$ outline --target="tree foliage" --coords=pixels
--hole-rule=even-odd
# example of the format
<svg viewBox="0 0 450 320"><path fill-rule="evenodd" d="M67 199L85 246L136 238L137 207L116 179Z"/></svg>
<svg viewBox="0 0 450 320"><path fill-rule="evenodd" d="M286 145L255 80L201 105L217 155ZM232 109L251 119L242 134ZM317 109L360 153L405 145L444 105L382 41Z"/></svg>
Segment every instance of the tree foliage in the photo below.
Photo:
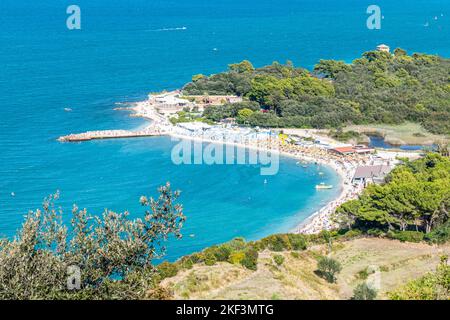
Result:
<svg viewBox="0 0 450 320"><path fill-rule="evenodd" d="M398 48L392 54L375 51L367 52L350 64L332 60L321 60L315 67L313 73L301 68L296 68L290 63L282 64L275 62L271 65L256 69L247 61L230 65L229 71L206 77L197 78L182 89L189 94L232 94L245 97L258 103L259 107L274 112L262 117L258 111L250 119L250 124L259 126L292 127L337 128L350 124L365 124L376 123L399 124L406 121L420 123L431 132L450 135L450 60L436 56L416 53L410 56L402 49Z"/></svg>
<svg viewBox="0 0 450 320"><path fill-rule="evenodd" d="M334 259L327 257L321 257L318 261L317 270L319 275L328 281L328 282L333 283L336 281L336 274L338 274L342 269L342 267L340 263Z"/></svg>
<svg viewBox="0 0 450 320"><path fill-rule="evenodd" d="M369 286L368 284L364 282L365 283L358 284L356 288L354 289L353 294L352 300L375 300L377 295L377 291Z"/></svg>
<svg viewBox="0 0 450 320"><path fill-rule="evenodd" d="M3 239L0 244L0 299L96 298L123 298L144 297L144 291L150 286L153 270L152 261L165 253L164 243L170 236L181 237L180 231L185 219L180 205L175 203L180 192L172 192L169 183L159 189L159 195L157 199L142 197L141 203L146 209L143 219L129 220L129 212L117 213L107 210L100 216L95 216L74 206L70 227L64 226L62 210L55 208L55 201L59 198L59 194L52 195L44 201L42 210L37 210L29 213L18 235L13 240ZM69 270L74 267L80 270L80 290L70 291L66 284L70 275ZM148 273L148 277L141 276Z"/></svg>
<svg viewBox="0 0 450 320"><path fill-rule="evenodd" d="M345 203L336 210L334 220L340 223L343 228L359 227L364 229L379 228L377 229L406 232L407 230L429 232L442 225L449 219L450 201L450 159L431 152L422 159L411 162L407 162L393 170L383 185L370 185L363 193L358 200L353 200Z"/></svg>

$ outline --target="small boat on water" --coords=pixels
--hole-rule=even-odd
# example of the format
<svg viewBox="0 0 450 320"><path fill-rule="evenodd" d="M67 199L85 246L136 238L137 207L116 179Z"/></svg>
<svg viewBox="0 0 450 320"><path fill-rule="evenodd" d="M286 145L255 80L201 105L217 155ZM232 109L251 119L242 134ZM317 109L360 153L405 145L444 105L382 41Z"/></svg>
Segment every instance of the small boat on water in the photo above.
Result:
<svg viewBox="0 0 450 320"><path fill-rule="evenodd" d="M321 175L324 175L324 172L320 172L317 174Z"/></svg>
<svg viewBox="0 0 450 320"><path fill-rule="evenodd" d="M71 112L74 111L70 108L64 108L64 111L67 112Z"/></svg>
<svg viewBox="0 0 450 320"><path fill-rule="evenodd" d="M332 185L328 185L324 183L321 183L315 186L317 187L314 187L318 190L332 189L333 187Z"/></svg>

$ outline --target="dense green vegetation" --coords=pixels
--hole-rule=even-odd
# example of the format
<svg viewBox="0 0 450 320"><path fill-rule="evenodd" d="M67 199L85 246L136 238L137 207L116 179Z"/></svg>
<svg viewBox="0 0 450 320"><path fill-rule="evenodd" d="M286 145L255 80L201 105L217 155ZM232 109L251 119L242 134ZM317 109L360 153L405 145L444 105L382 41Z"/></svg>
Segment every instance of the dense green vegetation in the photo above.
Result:
<svg viewBox="0 0 450 320"><path fill-rule="evenodd" d="M340 61L322 60L316 65L312 73L304 69L296 68L289 62L284 65L277 63L261 68L255 68L247 61L231 65L228 71L208 77L204 76L194 76L192 82L186 85L183 90L188 94L205 94L216 95L231 94L243 96L268 112L253 112L245 121L248 125L271 127L295 127L338 128L350 124L363 124L378 123L397 124L407 121L420 123L428 130L435 133L450 134L450 60L436 56L423 54L414 54L410 57L403 49L396 49L394 54L376 51L364 53L361 58L354 60L352 64L346 64ZM212 120L216 120L237 115L237 111L230 112L230 106L209 108L205 116ZM244 108L246 104L242 104L236 108Z"/></svg>
<svg viewBox="0 0 450 320"><path fill-rule="evenodd" d="M143 219L130 220L127 213L116 213L108 210L100 217L91 215L86 211L74 207L70 228L66 227L62 221L62 212L53 205L58 198L58 194L52 196L44 201L43 210L37 210L29 213L19 233L13 240L3 239L0 243L0 299L124 299L153 298L149 289L154 287L153 283L155 271L151 261L161 257L165 253L164 243L169 236L181 237L180 230L185 218L180 205L175 203L179 192L172 192L169 183L159 189L159 195L157 199L141 197L141 205L146 208ZM160 297L163 292L155 291Z"/></svg>
<svg viewBox="0 0 450 320"><path fill-rule="evenodd" d="M235 118L243 123L250 119L240 116L239 117L239 112L244 110L252 110L254 114L258 114L255 112L260 110L260 107L258 103L249 101L250 102L245 102L233 104L226 104L222 106L218 107L210 107L206 108L203 115L208 119L218 122L219 121L226 118ZM247 115L250 113L247 111Z"/></svg>
<svg viewBox="0 0 450 320"><path fill-rule="evenodd" d="M357 228L374 232L386 232L388 236L405 241L422 241L425 232L431 242L434 234L439 242L446 234L445 230L438 232L440 226L444 229L449 218L450 202L450 159L430 152L425 158L411 162L405 160L405 163L392 171L383 185L370 185L363 193L358 200L349 201L341 206L336 210L335 220L345 228ZM430 232L435 229L435 233Z"/></svg>
<svg viewBox="0 0 450 320"><path fill-rule="evenodd" d="M361 140L361 134L357 133L359 132L351 131L344 131L340 128L336 130L331 130L328 135L336 140L343 142L348 142L348 141L353 139L357 141Z"/></svg>

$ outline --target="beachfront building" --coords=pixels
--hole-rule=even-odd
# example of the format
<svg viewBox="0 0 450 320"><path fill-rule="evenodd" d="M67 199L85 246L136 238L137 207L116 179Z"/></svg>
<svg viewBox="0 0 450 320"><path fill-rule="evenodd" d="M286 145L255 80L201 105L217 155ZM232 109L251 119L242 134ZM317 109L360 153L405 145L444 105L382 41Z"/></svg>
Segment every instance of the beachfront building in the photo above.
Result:
<svg viewBox="0 0 450 320"><path fill-rule="evenodd" d="M211 129L213 127L203 122L187 122L185 123L179 123L178 122L177 127L181 128L190 132L199 132Z"/></svg>
<svg viewBox="0 0 450 320"><path fill-rule="evenodd" d="M390 53L390 47L384 44L381 44L377 46L377 51Z"/></svg>
<svg viewBox="0 0 450 320"><path fill-rule="evenodd" d="M375 183L379 184L384 182L384 180L387 175L394 168L388 165L382 164L381 165L361 166L357 168L353 177L352 182L354 184L362 184L365 186L371 183Z"/></svg>
<svg viewBox="0 0 450 320"><path fill-rule="evenodd" d="M342 156L358 154L369 154L374 153L375 149L366 147L366 146L359 145L357 146L345 146L337 147L329 149L329 152L331 152Z"/></svg>
<svg viewBox="0 0 450 320"><path fill-rule="evenodd" d="M148 101L151 106L159 113L165 115L172 115L185 109L191 109L195 106L190 100L184 99L180 97L180 91L172 91L174 92L169 92L158 95L149 95L149 99Z"/></svg>

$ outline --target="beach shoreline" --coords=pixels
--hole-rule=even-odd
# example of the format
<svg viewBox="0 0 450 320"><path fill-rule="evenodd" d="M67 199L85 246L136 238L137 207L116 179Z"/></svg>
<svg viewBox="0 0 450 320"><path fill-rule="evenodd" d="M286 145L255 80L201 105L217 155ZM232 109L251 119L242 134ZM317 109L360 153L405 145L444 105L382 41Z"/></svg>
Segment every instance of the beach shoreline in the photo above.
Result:
<svg viewBox="0 0 450 320"><path fill-rule="evenodd" d="M352 184L352 179L357 166L367 161L348 161L344 158L338 159L324 151L315 147L308 150L299 151L291 150L282 144L278 138L274 144L273 142L264 144L256 143L241 143L234 141L205 139L205 136L193 136L186 134L181 134L174 132L176 126L170 123L167 117L161 115L156 111L148 100L134 103L134 105L126 110L133 112L130 116L142 118L150 122L148 128L152 127L157 128L161 135L168 136L175 139L180 139L225 145L232 145L239 148L268 152L276 152L280 155L301 161L323 165L328 167L337 173L340 181L338 185L339 191L337 196L303 220L298 222L295 227L286 232L291 233L317 234L324 230L330 230L338 226L332 221L331 217L337 207L345 202L356 198L361 194L364 189L363 185L356 186Z"/></svg>
<svg viewBox="0 0 450 320"><path fill-rule="evenodd" d="M301 156L286 152L274 149L266 149L260 146L250 145L227 141L217 141L194 137L176 134L170 134L169 132L168 136L178 139L183 139L205 143L210 143L235 146L239 148L250 149L261 151L277 152L282 156L311 163L314 163L326 166L330 168L335 172L336 172L340 180L339 183L340 192L336 198L331 200L325 205L318 210L314 212L304 220L298 223L295 227L288 231L288 233L301 233L310 234L317 233L323 230L321 226L326 222L326 229L329 229L334 226L330 223L330 218L331 214L324 214L324 212L336 203L350 200L352 199L345 199L346 193L345 183L348 176L352 174L352 172L344 172L339 166L332 162L328 162L323 159L305 156Z"/></svg>
<svg viewBox="0 0 450 320"><path fill-rule="evenodd" d="M346 167L341 167L334 161L322 159L324 158L305 155L294 154L290 152L280 150L280 148L267 148L267 146L241 143L223 140L219 141L215 140L207 139L203 137L196 137L174 133L167 130L166 135L172 138L179 139L224 145L231 145L240 148L268 152L275 152L282 156L298 160L327 166L337 173L340 181L337 187L340 189L337 197L331 200L325 205L318 210L314 212L305 219L297 223L295 227L288 231L288 233L304 233L309 234L314 233L318 233L324 229L329 230L335 226L331 221L331 215L338 203L342 203L358 196L362 191L362 187L357 193L353 193L350 199L348 192L350 187L346 188L346 183L351 186L349 179L353 176L354 170ZM148 114L142 118L149 120ZM153 117L151 120L156 121Z"/></svg>
<svg viewBox="0 0 450 320"><path fill-rule="evenodd" d="M238 143L227 141L217 141L176 134L167 134L172 137L179 139L183 139L205 143L212 143L224 145L232 145L241 148L262 151L276 152L283 156L311 163L314 163L326 166L332 169L340 177L339 185L340 191L335 199L331 200L324 206L314 212L304 220L297 223L296 227L287 232L290 233L301 233L310 234L317 233L325 229L328 230L334 226L330 220L331 214L334 210L333 206L337 203L342 203L351 199L347 197L346 191L348 191L345 184L349 177L353 175L353 171L350 170L346 172L335 163L331 161L326 161L320 158L297 155L288 152L284 152L276 149L266 149L263 147ZM356 198L363 189L360 189L358 194L353 194L352 198ZM325 214L327 212L330 214Z"/></svg>
<svg viewBox="0 0 450 320"><path fill-rule="evenodd" d="M372 155L340 156L330 152L322 146L313 145L300 145L287 143L276 134L274 139L271 130L269 136L260 137L258 133L249 138L245 130L249 128L233 127L217 127L215 133L206 135L200 125L198 130L191 131L187 129L171 123L167 117L158 113L148 100L133 103L131 107L117 109L131 112L130 116L142 118L150 123L146 126L142 126L138 129L144 132L155 132L159 136L168 136L174 139L186 140L223 145L230 145L247 150L253 150L274 153L304 162L327 166L337 173L340 181L335 187L339 188L338 195L323 206L298 223L287 233L317 234L324 230L336 229L337 225L332 220L332 215L339 206L345 202L357 198L362 192L365 186L361 183L357 184L352 182L357 166L372 164L376 161L389 164L400 154L384 152L383 157L372 157ZM230 132L233 137L232 141L225 138ZM307 137L312 133L307 131Z"/></svg>

